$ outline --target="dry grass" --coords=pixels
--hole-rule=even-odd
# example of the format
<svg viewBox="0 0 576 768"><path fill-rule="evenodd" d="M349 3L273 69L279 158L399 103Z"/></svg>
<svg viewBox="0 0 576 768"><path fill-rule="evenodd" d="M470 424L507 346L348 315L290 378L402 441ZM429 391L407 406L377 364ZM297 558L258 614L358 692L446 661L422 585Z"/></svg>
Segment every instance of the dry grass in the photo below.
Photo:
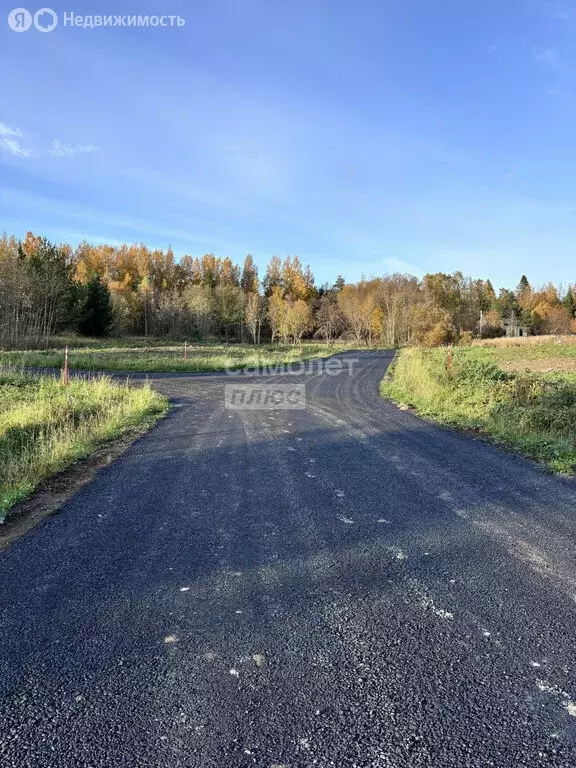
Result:
<svg viewBox="0 0 576 768"><path fill-rule="evenodd" d="M472 349L475 353L488 354L492 360L505 371L516 372L523 371L550 375L571 374L576 372L576 336L536 336L523 338L486 340L474 342Z"/></svg>
<svg viewBox="0 0 576 768"><path fill-rule="evenodd" d="M505 338L505 337L494 339L477 340L473 342L473 346L492 347L515 347L524 348L536 345L550 344L557 345L566 345L576 346L576 335L557 336L553 335L543 335L539 336L533 336L517 338Z"/></svg>
<svg viewBox="0 0 576 768"><path fill-rule="evenodd" d="M532 359L504 360L500 362L502 368L506 371L528 371L536 373L576 373L576 356L572 357L548 357Z"/></svg>

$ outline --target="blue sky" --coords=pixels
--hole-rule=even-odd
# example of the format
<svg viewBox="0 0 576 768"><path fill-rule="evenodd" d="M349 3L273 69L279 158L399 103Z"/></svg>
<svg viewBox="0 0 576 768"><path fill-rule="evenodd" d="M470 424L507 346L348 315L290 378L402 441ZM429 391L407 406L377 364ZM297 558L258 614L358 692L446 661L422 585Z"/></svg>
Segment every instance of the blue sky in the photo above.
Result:
<svg viewBox="0 0 576 768"><path fill-rule="evenodd" d="M576 282L576 3L527 0L211 0L200 3L152 0L105 2L80 0L70 5L51 4L61 20L54 32L12 32L3 18L0 28L0 172L2 228L21 237L29 229L59 241L139 242L196 255L211 251L240 261L250 251L262 269L272 255L298 255L312 266L319 284L341 273L349 280L392 271L455 271L492 279L496 286L515 285L524 271L534 284ZM63 27L63 12L81 14L181 14L185 27L158 29Z"/></svg>

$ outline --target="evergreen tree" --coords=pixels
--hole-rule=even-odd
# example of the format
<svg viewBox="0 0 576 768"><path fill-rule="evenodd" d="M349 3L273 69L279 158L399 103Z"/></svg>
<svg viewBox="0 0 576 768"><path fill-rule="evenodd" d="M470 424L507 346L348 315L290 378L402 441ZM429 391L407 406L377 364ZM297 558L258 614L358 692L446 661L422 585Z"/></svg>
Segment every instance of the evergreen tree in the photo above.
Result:
<svg viewBox="0 0 576 768"><path fill-rule="evenodd" d="M519 283L516 289L516 296L519 300L525 293L531 289L531 287L527 278L524 274L522 276Z"/></svg>
<svg viewBox="0 0 576 768"><path fill-rule="evenodd" d="M519 316L520 310L517 299L516 294L509 290L502 288L497 299L496 298L495 306L500 316L504 319L508 319Z"/></svg>
<svg viewBox="0 0 576 768"><path fill-rule="evenodd" d="M576 300L572 291L572 287L569 287L565 298L563 302L564 306L572 319L576 316Z"/></svg>
<svg viewBox="0 0 576 768"><path fill-rule="evenodd" d="M334 284L333 288L336 292L340 292L346 284L345 280L342 275L338 275Z"/></svg>
<svg viewBox="0 0 576 768"><path fill-rule="evenodd" d="M84 299L82 303L78 325L79 332L87 336L104 336L109 333L113 320L113 308L109 289L102 281L99 275L95 275L86 285L84 291Z"/></svg>

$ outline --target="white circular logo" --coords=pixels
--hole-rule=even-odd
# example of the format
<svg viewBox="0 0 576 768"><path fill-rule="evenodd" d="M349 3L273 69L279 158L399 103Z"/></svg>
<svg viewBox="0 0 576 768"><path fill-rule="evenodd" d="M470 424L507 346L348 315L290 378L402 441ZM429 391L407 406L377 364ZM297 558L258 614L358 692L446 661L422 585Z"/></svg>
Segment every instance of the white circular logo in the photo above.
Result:
<svg viewBox="0 0 576 768"><path fill-rule="evenodd" d="M34 16L34 24L37 29L42 32L50 32L54 30L58 23L58 17L55 11L49 8L42 8L36 12Z"/></svg>
<svg viewBox="0 0 576 768"><path fill-rule="evenodd" d="M8 24L11 30L18 32L24 32L28 30L32 23L32 15L26 8L18 8L11 11L8 16Z"/></svg>

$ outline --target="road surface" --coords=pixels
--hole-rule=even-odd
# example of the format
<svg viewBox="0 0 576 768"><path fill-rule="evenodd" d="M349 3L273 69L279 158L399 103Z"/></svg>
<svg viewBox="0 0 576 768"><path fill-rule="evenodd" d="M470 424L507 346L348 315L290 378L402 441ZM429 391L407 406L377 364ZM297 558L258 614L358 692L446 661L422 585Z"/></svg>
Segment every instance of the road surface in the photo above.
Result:
<svg viewBox="0 0 576 768"><path fill-rule="evenodd" d="M378 398L378 385L393 353L363 352L344 355L342 371L251 377L157 375L154 385L176 399L172 413L44 523L0 555L0 764L5 768L142 768L304 768L311 766L346 768L576 766L576 483L550 476L529 462L480 441L432 426ZM306 386L306 409L232 410L224 408L224 385L239 381Z"/></svg>

